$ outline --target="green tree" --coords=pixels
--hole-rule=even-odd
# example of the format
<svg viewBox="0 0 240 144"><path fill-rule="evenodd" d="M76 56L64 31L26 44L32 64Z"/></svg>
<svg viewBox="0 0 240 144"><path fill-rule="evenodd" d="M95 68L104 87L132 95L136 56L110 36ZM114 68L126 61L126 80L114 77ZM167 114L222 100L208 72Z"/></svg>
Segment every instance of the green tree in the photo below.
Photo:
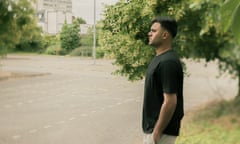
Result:
<svg viewBox="0 0 240 144"><path fill-rule="evenodd" d="M7 52L6 44L7 42L5 41L9 41L9 37L7 35L8 31L10 31L10 25L12 25L13 18L13 14L11 6L12 1L11 3L11 1L3 0L4 1L0 1L0 54L2 55Z"/></svg>
<svg viewBox="0 0 240 144"><path fill-rule="evenodd" d="M37 26L36 18L34 17L33 17L28 24L24 25L22 29L21 34L22 35L19 39L19 41L15 48L15 50L20 51L40 52L43 48L44 47L42 34L42 30L41 28Z"/></svg>
<svg viewBox="0 0 240 144"><path fill-rule="evenodd" d="M198 58L205 58L207 62L213 60L217 60L219 64L219 68L221 72L229 72L233 77L238 78L239 83L238 86L238 93L236 99L239 100L240 96L240 57L239 55L240 47L237 42L234 38L234 34L232 30L224 31L221 22L224 16L222 11L220 11L222 7L224 0L214 0L210 1L206 0L203 0L198 2L193 1L189 4L190 8L189 9L191 14L198 13L202 13L200 17L201 21L197 21L201 23L198 31L194 34L199 37L195 37L191 35L194 39L191 39L191 45L194 46L191 50L191 57ZM191 24L196 25L196 22ZM181 36L183 36L182 34L181 32ZM190 39L186 40L189 41Z"/></svg>
<svg viewBox="0 0 240 144"><path fill-rule="evenodd" d="M104 24L102 33L100 37L100 43L112 56L116 58L114 64L120 67L115 73L127 76L130 80L134 80L143 78L143 74L145 70L147 65L153 54L153 50L152 50L146 45L147 41L147 34L149 26L149 21L154 15L151 9L154 5L154 1L145 0L139 1L141 0L135 0L137 1L132 1L128 3L121 1L117 3L113 6L107 6L105 12L105 18L102 23Z"/></svg>
<svg viewBox="0 0 240 144"><path fill-rule="evenodd" d="M230 27L232 31L238 42L240 43L240 27L239 29L240 23L240 18L239 20L240 12L240 1L238 0L226 0L226 1L222 7L221 9L222 19L222 23L224 28L224 32L227 32Z"/></svg>
<svg viewBox="0 0 240 144"><path fill-rule="evenodd" d="M1 0L0 3L0 53L6 53L10 48L14 48L16 44L18 44L21 37L24 37L24 29L26 29L27 25L30 24L30 26L35 18L34 13L34 9L32 8L32 4L33 3L28 0L20 0L16 1L12 0Z"/></svg>
<svg viewBox="0 0 240 144"><path fill-rule="evenodd" d="M149 62L152 58L154 54L154 50L148 46L148 37L147 35L149 31L151 19L156 15L175 15L176 18L179 19L183 16L184 12L183 10L185 5L182 0L176 1L169 1L161 0L163 1L153 0L147 0L125 1L123 0L112 6L107 6L105 12L105 18L103 21L103 33L100 39L100 44L107 49L107 51L113 55L116 59L114 64L118 65L120 68L115 73L127 76L130 80L134 80L143 79L145 71ZM182 57L186 56L184 49L178 49Z"/></svg>
<svg viewBox="0 0 240 144"><path fill-rule="evenodd" d="M82 18L77 17L75 21L79 22L77 23L80 24L86 24L86 21Z"/></svg>
<svg viewBox="0 0 240 144"><path fill-rule="evenodd" d="M61 47L67 51L68 52L69 52L74 49L80 46L80 36L79 34L80 30L79 25L77 21L74 21L74 23L70 25L71 24L66 24L66 21L62 28L62 30L60 34Z"/></svg>
<svg viewBox="0 0 240 144"><path fill-rule="evenodd" d="M147 34L149 30L151 18L157 15L169 15L174 17L177 19L179 27L179 31L174 43L174 48L179 53L182 58L195 58L193 59L204 58L206 61L219 60L219 67L221 71L227 71L239 79L240 77L240 67L239 46L233 38L233 33L230 31L223 32L221 22L221 15L220 10L224 0L180 0L176 1L174 0L170 1L162 0L137 0L135 1L131 1L127 3L125 1L121 1L112 6L107 6L105 12L105 18L103 21L104 25L100 43L104 47L116 58L115 64L119 66L117 73L127 76L130 80L141 79L144 75L147 65L155 52L147 45Z"/></svg>

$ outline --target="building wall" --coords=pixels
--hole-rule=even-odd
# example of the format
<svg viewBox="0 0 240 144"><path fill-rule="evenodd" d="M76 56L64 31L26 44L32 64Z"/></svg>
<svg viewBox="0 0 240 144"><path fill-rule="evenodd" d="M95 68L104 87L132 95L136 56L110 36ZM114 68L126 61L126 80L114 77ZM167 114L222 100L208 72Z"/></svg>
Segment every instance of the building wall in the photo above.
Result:
<svg viewBox="0 0 240 144"><path fill-rule="evenodd" d="M63 24L64 24L65 21L65 19L68 24L72 24L72 1L70 0L38 0L36 5L37 13L39 20L39 26L41 26L44 32L51 34L56 34L60 32Z"/></svg>

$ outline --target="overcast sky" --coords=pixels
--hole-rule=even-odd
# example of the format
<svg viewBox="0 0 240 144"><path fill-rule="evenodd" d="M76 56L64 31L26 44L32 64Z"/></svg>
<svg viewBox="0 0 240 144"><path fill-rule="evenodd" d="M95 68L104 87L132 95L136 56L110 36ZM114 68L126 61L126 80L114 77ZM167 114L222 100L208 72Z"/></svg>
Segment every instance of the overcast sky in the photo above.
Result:
<svg viewBox="0 0 240 144"><path fill-rule="evenodd" d="M72 0L73 8L73 15L79 17L83 18L89 24L93 24L94 22L94 0ZM102 18L101 14L102 14L104 9L104 5L102 4L106 4L110 5L114 4L119 0L96 0L96 19L99 20Z"/></svg>

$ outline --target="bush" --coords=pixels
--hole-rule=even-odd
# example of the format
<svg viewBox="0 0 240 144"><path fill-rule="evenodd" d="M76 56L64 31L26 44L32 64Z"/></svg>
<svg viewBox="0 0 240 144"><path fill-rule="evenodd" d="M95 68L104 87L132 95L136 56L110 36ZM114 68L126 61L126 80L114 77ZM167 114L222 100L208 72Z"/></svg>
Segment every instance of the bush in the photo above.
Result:
<svg viewBox="0 0 240 144"><path fill-rule="evenodd" d="M51 45L53 46L49 46L46 50L45 53L51 55L65 55L66 53L67 52L63 49L62 49L60 45Z"/></svg>
<svg viewBox="0 0 240 144"><path fill-rule="evenodd" d="M62 30L60 34L60 38L61 46L62 48L69 52L80 46L80 37L79 33L80 29L79 28L79 24L75 22L71 25L65 23L64 26L63 24Z"/></svg>
<svg viewBox="0 0 240 144"><path fill-rule="evenodd" d="M44 37L39 34L36 34L30 37L28 36L21 36L20 41L16 44L12 50L12 52L36 52L40 53L43 52L44 48Z"/></svg>
<svg viewBox="0 0 240 144"><path fill-rule="evenodd" d="M91 57L92 55L92 51L93 51L92 47L88 46L82 46L80 47L75 49L71 51L72 52L68 55L73 56L84 56ZM101 48L97 48L96 51L96 58L103 58L105 55L105 50Z"/></svg>
<svg viewBox="0 0 240 144"><path fill-rule="evenodd" d="M43 39L44 37L44 47L46 47L46 48L52 45L55 45L60 44L60 40L59 35L44 35Z"/></svg>
<svg viewBox="0 0 240 144"><path fill-rule="evenodd" d="M73 49L69 55L72 56L86 56L88 57L92 56L92 48L91 47L83 46L82 47L76 48L74 50Z"/></svg>
<svg viewBox="0 0 240 144"><path fill-rule="evenodd" d="M105 50L102 48L97 48L96 51L96 57L99 58L103 58L105 55Z"/></svg>

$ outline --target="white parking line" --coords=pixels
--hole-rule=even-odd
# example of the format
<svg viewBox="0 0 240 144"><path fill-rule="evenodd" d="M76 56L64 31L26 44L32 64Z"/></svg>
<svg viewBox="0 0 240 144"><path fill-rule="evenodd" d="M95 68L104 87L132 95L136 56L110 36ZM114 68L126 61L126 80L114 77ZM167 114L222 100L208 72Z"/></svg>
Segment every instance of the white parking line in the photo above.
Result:
<svg viewBox="0 0 240 144"><path fill-rule="evenodd" d="M72 121L76 119L75 117L71 117L70 119L69 117L69 121Z"/></svg>
<svg viewBox="0 0 240 144"><path fill-rule="evenodd" d="M96 111L94 110L90 113L96 113Z"/></svg>
<svg viewBox="0 0 240 144"><path fill-rule="evenodd" d="M18 102L17 105L18 106L20 106L24 104L22 102Z"/></svg>
<svg viewBox="0 0 240 144"><path fill-rule="evenodd" d="M97 89L100 91L107 92L108 90L109 89L99 88Z"/></svg>
<svg viewBox="0 0 240 144"><path fill-rule="evenodd" d="M84 113L80 115L83 117L86 117L88 115Z"/></svg>
<svg viewBox="0 0 240 144"><path fill-rule="evenodd" d="M28 100L27 103L31 104L32 102L33 104L33 100Z"/></svg>
<svg viewBox="0 0 240 144"><path fill-rule="evenodd" d="M115 105L121 105L123 103L120 102Z"/></svg>
<svg viewBox="0 0 240 144"><path fill-rule="evenodd" d="M136 100L134 101L138 103L141 102L141 100L137 100L139 99Z"/></svg>
<svg viewBox="0 0 240 144"><path fill-rule="evenodd" d="M42 128L46 129L51 128L53 126L51 125L47 125Z"/></svg>
<svg viewBox="0 0 240 144"><path fill-rule="evenodd" d="M28 133L32 134L37 132L39 130L35 129L33 129L28 131L30 132Z"/></svg>
<svg viewBox="0 0 240 144"><path fill-rule="evenodd" d="M21 138L21 135L16 135L12 136L12 138L16 140Z"/></svg>

